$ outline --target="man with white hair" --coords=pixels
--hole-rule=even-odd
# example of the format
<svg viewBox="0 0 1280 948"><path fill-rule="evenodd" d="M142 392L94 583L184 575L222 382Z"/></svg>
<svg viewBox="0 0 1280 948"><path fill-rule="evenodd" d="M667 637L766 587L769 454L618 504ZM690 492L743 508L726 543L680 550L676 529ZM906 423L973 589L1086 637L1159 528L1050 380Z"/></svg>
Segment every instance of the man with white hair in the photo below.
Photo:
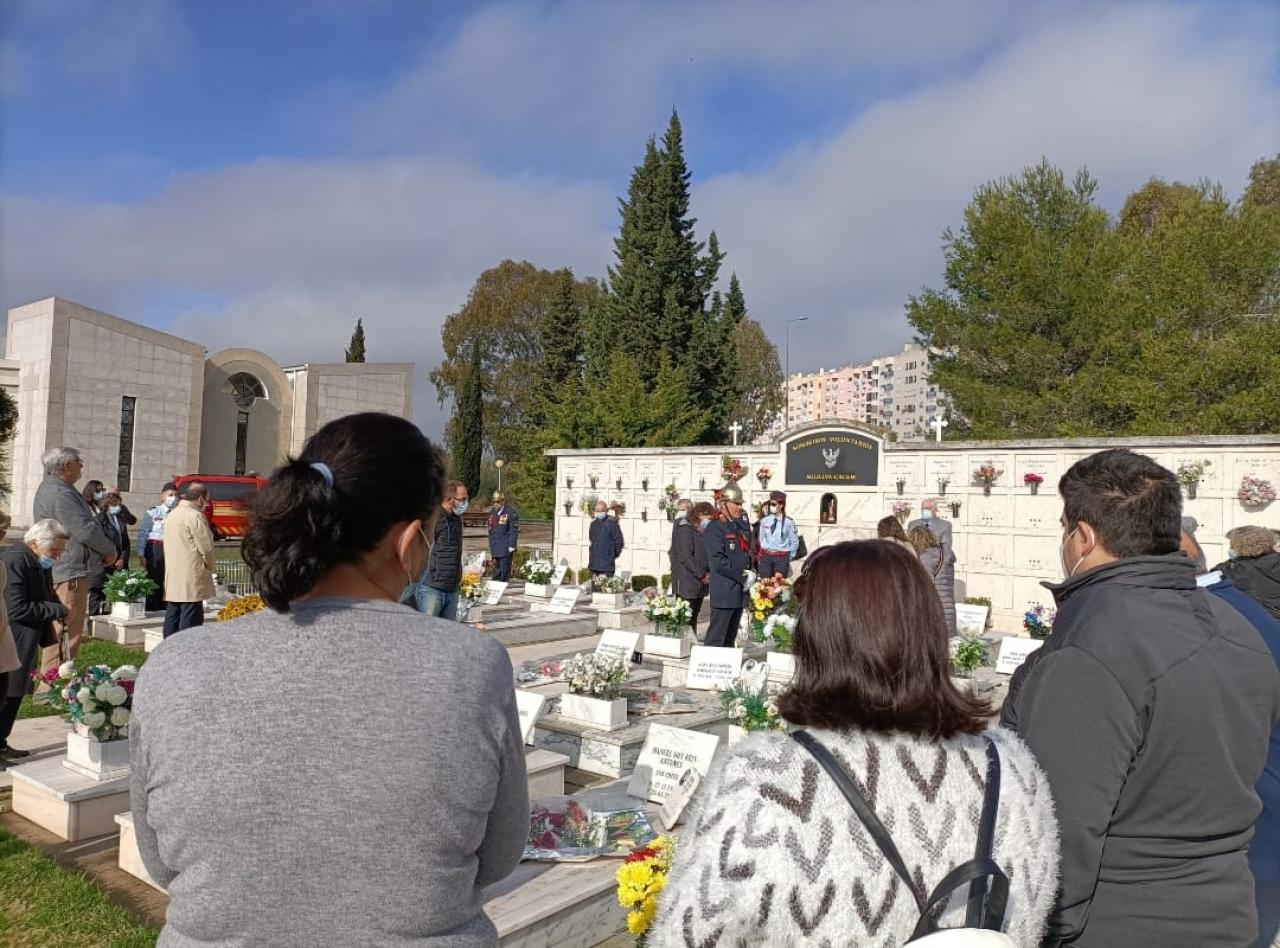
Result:
<svg viewBox="0 0 1280 948"><path fill-rule="evenodd" d="M75 659L83 635L89 594L91 564L95 558L110 566L118 560L118 552L97 521L95 514L74 486L83 474L83 462L77 448L57 447L44 452L42 462L46 476L36 491L33 508L33 520L53 520L61 524L69 535L65 553L53 567L53 580L58 599L68 608L60 644L45 649L41 669L56 668L61 661Z"/></svg>

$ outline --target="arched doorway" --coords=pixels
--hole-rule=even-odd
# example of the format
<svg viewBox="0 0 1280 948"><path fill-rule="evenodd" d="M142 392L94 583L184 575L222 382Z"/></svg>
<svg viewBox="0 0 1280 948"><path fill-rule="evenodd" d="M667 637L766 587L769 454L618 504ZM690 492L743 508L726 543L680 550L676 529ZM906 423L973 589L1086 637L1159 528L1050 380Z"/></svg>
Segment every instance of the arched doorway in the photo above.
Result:
<svg viewBox="0 0 1280 948"><path fill-rule="evenodd" d="M820 524L825 525L832 525L838 523L838 502L834 493L827 493L822 496L820 506Z"/></svg>
<svg viewBox="0 0 1280 948"><path fill-rule="evenodd" d="M212 356L206 363L201 433L200 474L245 475L252 471L268 472L278 465L286 453L291 429L293 394L284 372L268 357L253 350L233 348Z"/></svg>

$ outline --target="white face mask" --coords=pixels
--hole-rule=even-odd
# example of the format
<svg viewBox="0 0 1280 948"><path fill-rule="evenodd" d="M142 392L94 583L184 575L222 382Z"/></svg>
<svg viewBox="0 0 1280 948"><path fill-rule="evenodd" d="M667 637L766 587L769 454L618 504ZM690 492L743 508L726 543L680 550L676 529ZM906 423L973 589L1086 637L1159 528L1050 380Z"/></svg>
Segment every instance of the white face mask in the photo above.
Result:
<svg viewBox="0 0 1280 948"><path fill-rule="evenodd" d="M1060 547L1060 565L1065 579L1071 579L1075 572L1079 567L1082 560L1078 560L1074 567L1068 568L1066 561L1066 548L1071 539L1080 530L1078 525L1064 539Z"/></svg>

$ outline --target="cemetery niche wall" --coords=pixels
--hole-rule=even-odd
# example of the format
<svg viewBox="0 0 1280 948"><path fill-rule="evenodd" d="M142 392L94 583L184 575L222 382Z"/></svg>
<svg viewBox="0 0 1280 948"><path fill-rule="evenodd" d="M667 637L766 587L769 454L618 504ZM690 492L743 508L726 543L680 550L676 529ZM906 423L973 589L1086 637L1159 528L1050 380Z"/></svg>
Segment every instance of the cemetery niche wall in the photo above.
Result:
<svg viewBox="0 0 1280 948"><path fill-rule="evenodd" d="M1038 604L1052 606L1052 597L1041 583L1061 580L1058 478L1076 461L1106 448L1126 447L1149 456L1176 474L1208 461L1197 483L1184 487L1183 514L1198 521L1197 535L1211 566L1226 559L1225 531L1251 523L1280 530L1280 501L1258 509L1246 506L1237 496L1246 475L1280 486L1280 435L1068 439L1015 441L886 443L871 430L843 421L823 420L789 429L776 444L669 448L555 450L557 497L553 554L576 568L587 564L589 514L583 514L583 501L591 496L627 505L620 521L627 544L616 568L657 578L667 573L672 524L659 505L672 485L681 498L711 501L734 461L752 520L772 490L786 491L788 512L796 521L810 551L841 540L875 537L877 521L905 506L904 522L918 518L922 501L936 498L940 516L952 523L956 557L956 598L980 597L992 600L994 626L1004 632L1020 632L1023 612Z"/></svg>

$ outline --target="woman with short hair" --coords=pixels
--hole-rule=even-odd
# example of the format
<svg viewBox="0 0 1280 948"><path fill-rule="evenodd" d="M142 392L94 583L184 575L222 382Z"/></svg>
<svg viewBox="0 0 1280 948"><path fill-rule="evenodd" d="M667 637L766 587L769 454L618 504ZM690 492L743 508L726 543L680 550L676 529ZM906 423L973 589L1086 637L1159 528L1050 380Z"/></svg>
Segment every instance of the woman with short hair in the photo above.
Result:
<svg viewBox="0 0 1280 948"><path fill-rule="evenodd" d="M956 634L956 615L954 595L954 554L949 552L934 533L924 526L915 526L907 534L908 542L933 582L944 611L948 636Z"/></svg>
<svg viewBox="0 0 1280 948"><path fill-rule="evenodd" d="M719 945L902 945L910 939L921 915L920 905L955 867L975 857L986 788L996 785L993 858L1009 881L1003 928L1018 945L1039 945L1055 894L1059 844L1048 782L1028 750L1011 732L986 730L989 705L952 684L942 611L929 579L913 556L895 545L874 540L841 543L828 549L797 581L799 612L793 647L797 670L790 689L777 700L782 718L808 732L801 740L780 732L757 732L734 746L714 765L698 796L662 895L650 943L656 946ZM812 739L844 773L888 834L913 878L912 893L897 875L818 756L801 742ZM939 921L944 928L964 925L968 885L944 900ZM991 753L998 761L999 781L992 780Z"/></svg>
<svg viewBox="0 0 1280 948"><path fill-rule="evenodd" d="M1258 602L1275 618L1280 619L1280 555L1275 548L1275 533L1267 528L1251 525L1234 528L1226 534L1229 544L1229 559L1217 567L1232 583Z"/></svg>
<svg viewBox="0 0 1280 948"><path fill-rule="evenodd" d="M351 415L327 424L275 473L254 499L242 553L268 609L210 627L195 627L162 642L139 674L131 723L131 805L142 862L171 898L159 946L344 945L488 948L497 944L496 928L482 910L482 888L509 875L519 861L530 826L523 748L507 652L491 637L400 604L404 591L424 570L445 474L441 455L412 423L385 413Z"/></svg>
<svg viewBox="0 0 1280 948"><path fill-rule="evenodd" d="M709 587L709 565L704 533L707 523L715 516L715 509L709 502L699 502L691 507L686 517L678 519L673 527L669 552L672 592L689 603L691 611L690 625L695 634L699 615Z"/></svg>

